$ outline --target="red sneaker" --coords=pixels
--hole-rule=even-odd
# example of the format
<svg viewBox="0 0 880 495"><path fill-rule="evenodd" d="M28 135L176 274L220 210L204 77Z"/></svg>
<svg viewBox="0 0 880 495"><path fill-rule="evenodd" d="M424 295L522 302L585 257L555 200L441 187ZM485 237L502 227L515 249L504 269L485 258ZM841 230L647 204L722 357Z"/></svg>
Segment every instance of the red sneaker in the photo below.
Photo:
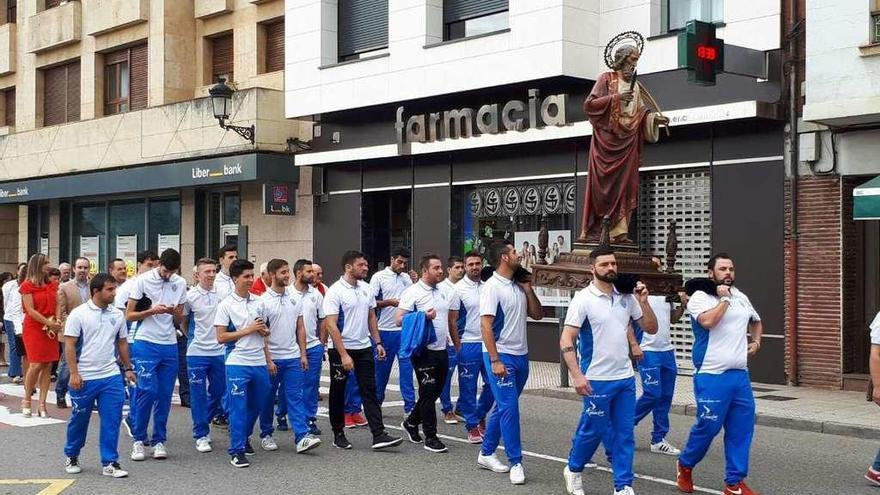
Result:
<svg viewBox="0 0 880 495"><path fill-rule="evenodd" d="M353 428L357 427L357 423L356 425L353 415L353 414L346 413L344 416L345 422L345 428Z"/></svg>
<svg viewBox="0 0 880 495"><path fill-rule="evenodd" d="M677 464L677 486L680 491L684 493L694 493L694 487L692 477L692 468L689 468L682 466L679 461Z"/></svg>
<svg viewBox="0 0 880 495"><path fill-rule="evenodd" d="M865 475L865 479L866 479L873 484L880 487L880 471L877 471L870 467Z"/></svg>
<svg viewBox="0 0 880 495"><path fill-rule="evenodd" d="M483 439L483 435L478 426L468 431L468 442L472 444L478 444L482 443Z"/></svg>
<svg viewBox="0 0 880 495"><path fill-rule="evenodd" d="M363 417L361 413L352 413L351 417L355 425L360 427L365 426L369 424L367 420Z"/></svg>
<svg viewBox="0 0 880 495"><path fill-rule="evenodd" d="M724 495L759 495L747 486L745 482L741 481L735 485L731 486L729 485L725 487L724 492L723 490Z"/></svg>

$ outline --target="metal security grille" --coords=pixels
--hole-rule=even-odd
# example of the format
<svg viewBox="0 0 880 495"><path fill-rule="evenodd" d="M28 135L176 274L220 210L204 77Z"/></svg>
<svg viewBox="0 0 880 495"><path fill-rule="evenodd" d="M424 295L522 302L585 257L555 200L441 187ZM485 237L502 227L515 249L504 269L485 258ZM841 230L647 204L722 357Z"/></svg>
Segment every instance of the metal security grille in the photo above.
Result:
<svg viewBox="0 0 880 495"><path fill-rule="evenodd" d="M340 0L338 6L338 53L340 60L347 57L364 52L388 47L388 0Z"/></svg>
<svg viewBox="0 0 880 495"><path fill-rule="evenodd" d="M443 7L444 23L448 23L460 21L508 10L508 0L444 0Z"/></svg>
<svg viewBox="0 0 880 495"><path fill-rule="evenodd" d="M708 169L693 169L651 172L642 174L638 214L639 242L642 252L665 255L665 247L669 221L676 219L678 247L676 270L682 273L685 281L692 278L705 276L705 263L711 255L711 204L710 175ZM680 371L693 372L691 353L694 337L688 320L683 317L682 322L672 326L671 334Z"/></svg>

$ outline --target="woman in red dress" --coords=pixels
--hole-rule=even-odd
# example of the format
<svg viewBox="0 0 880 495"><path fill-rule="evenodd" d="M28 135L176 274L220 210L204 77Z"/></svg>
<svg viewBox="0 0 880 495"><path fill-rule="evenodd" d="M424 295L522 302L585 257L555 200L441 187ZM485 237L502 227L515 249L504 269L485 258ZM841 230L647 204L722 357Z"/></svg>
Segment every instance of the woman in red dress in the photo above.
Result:
<svg viewBox="0 0 880 495"><path fill-rule="evenodd" d="M62 325L55 320L56 304L58 284L49 282L50 263L48 257L42 254L35 254L29 259L26 277L19 290L22 295L22 307L24 312L23 339L30 364L25 379L25 398L22 402L22 414L28 418L31 414L31 398L39 382L39 417L47 417L46 402L50 386L52 364L60 359L60 349L57 335L62 331Z"/></svg>

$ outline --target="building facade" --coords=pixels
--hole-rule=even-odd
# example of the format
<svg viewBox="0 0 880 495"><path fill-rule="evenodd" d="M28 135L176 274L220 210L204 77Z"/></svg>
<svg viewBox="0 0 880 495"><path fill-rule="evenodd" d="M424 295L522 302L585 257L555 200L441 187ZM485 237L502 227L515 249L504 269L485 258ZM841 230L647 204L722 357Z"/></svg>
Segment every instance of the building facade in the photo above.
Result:
<svg viewBox="0 0 880 495"><path fill-rule="evenodd" d="M511 239L530 264L538 231L545 220L551 235L550 262L556 253L568 251L579 232L591 131L581 106L595 79L605 70L604 45L619 32L636 30L648 38L639 65L639 81L649 89L672 122L670 134L645 149L636 235L642 252L662 254L670 219L678 221L679 268L687 278L704 275L706 262L713 251L728 251L738 262L738 285L749 294L764 317L766 335L762 352L753 365L753 379L768 382L785 382L784 296L783 287L784 167L779 52L781 45L781 8L779 2L703 0L634 1L556 0L537 2L526 0L286 0L288 44L285 91L286 117L312 123L310 149L295 156L297 166L313 169L315 257L324 267L328 280L340 273L339 258L346 249L361 249L369 256L373 270L382 269L394 247L410 247L416 258L426 250L446 256L484 248L496 239ZM713 22L724 42L758 51L767 65L766 77L722 74L713 88L690 85L686 71L677 70L677 33L692 18ZM528 324L532 359L558 361L558 318L564 309L564 296L545 293L546 319ZM690 369L691 330L685 324L675 326L674 339L681 367Z"/></svg>
<svg viewBox="0 0 880 495"><path fill-rule="evenodd" d="M6 270L35 252L46 252L55 263L83 255L93 260L93 270L102 270L117 256L132 262L137 250L179 248L185 265L202 256L213 255L223 242L238 242L251 258L311 256L311 200L301 201L295 211L275 208L273 198L290 206L301 193L310 199L310 170L294 168L286 142L311 127L284 117L284 0L2 0L0 15L7 22L0 27L0 111L0 234L0 262ZM207 90L222 77L235 89L228 124L256 127L254 144L218 126Z"/></svg>

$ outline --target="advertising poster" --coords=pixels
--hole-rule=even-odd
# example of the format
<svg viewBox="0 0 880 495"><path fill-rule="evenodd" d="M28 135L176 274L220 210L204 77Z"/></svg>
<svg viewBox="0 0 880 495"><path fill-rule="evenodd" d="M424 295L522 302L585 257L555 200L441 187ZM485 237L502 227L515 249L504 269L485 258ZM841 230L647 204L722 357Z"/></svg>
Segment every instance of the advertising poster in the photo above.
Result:
<svg viewBox="0 0 880 495"><path fill-rule="evenodd" d="M158 241L157 245L158 249L158 253L160 256L162 252L167 249L173 249L179 252L180 248L180 234L158 234Z"/></svg>
<svg viewBox="0 0 880 495"><path fill-rule="evenodd" d="M538 259L537 251L539 231L529 231L525 232L515 232L514 237L514 245L522 257L522 266L531 272ZM571 248L571 233L567 230L554 230L548 232L549 236L548 243L548 251L545 259L547 264L552 264L557 261L560 253L569 252ZM572 295L572 291L539 287L535 287L535 292L543 306L562 307L569 305Z"/></svg>
<svg viewBox="0 0 880 495"><path fill-rule="evenodd" d="M99 236L88 236L90 237L80 236L80 256L89 259L90 263L90 267L89 271L91 277L98 273L99 247Z"/></svg>
<svg viewBox="0 0 880 495"><path fill-rule="evenodd" d="M116 241L116 257L125 260L127 276L130 278L135 276L137 256L137 235L130 235L126 236L118 235Z"/></svg>
<svg viewBox="0 0 880 495"><path fill-rule="evenodd" d="M46 237L41 237L40 242L40 253L48 256L49 252L49 239Z"/></svg>

